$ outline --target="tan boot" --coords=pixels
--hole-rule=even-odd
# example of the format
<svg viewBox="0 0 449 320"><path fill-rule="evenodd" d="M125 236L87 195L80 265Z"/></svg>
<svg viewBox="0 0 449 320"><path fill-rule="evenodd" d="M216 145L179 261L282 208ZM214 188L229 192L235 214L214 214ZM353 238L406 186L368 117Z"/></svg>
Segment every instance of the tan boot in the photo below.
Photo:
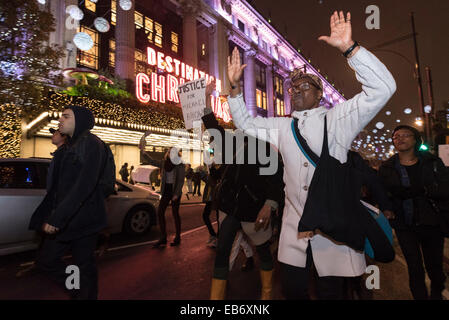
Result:
<svg viewBox="0 0 449 320"><path fill-rule="evenodd" d="M210 297L210 300L223 300L225 299L226 285L227 280L224 280L213 278L212 281Z"/></svg>
<svg viewBox="0 0 449 320"><path fill-rule="evenodd" d="M272 300L272 284L273 270L268 271L262 270L260 270L261 280L261 288L262 286L261 295L261 300Z"/></svg>

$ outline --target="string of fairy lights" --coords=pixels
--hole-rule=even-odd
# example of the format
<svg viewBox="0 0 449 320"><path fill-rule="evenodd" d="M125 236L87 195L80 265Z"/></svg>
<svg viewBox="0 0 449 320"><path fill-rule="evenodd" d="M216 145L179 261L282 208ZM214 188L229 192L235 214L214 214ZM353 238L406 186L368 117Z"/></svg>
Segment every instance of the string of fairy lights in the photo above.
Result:
<svg viewBox="0 0 449 320"><path fill-rule="evenodd" d="M0 121L0 158L12 158L20 156L20 138L22 133L21 126L21 110L14 105L10 104L4 104L0 106L0 117L3 121Z"/></svg>

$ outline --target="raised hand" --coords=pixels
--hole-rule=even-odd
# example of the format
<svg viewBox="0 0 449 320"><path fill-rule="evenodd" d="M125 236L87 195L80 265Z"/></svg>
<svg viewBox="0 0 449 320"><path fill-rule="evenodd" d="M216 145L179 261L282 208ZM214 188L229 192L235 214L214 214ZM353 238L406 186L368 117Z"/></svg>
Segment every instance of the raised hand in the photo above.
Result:
<svg viewBox="0 0 449 320"><path fill-rule="evenodd" d="M240 58L240 54L237 48L238 47L235 47L232 53L232 57L228 57L228 77L231 84L232 85L237 85L240 81L243 71L247 64L241 65Z"/></svg>
<svg viewBox="0 0 449 320"><path fill-rule="evenodd" d="M345 21L343 10L338 14L336 10L330 19L330 26L331 32L330 37L326 36L322 36L317 39L324 41L330 45L337 48L342 52L344 52L354 44L352 38L351 15L349 11Z"/></svg>

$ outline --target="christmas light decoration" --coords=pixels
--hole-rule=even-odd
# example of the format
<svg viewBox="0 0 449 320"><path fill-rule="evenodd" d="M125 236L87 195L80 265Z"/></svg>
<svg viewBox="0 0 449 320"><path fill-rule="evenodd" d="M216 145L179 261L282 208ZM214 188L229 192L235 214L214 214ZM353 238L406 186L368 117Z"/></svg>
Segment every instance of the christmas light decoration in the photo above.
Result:
<svg viewBox="0 0 449 320"><path fill-rule="evenodd" d="M73 40L74 44L81 50L87 51L89 50L93 47L94 43L91 37L91 36L84 32L79 32L74 36Z"/></svg>
<svg viewBox="0 0 449 320"><path fill-rule="evenodd" d="M125 11L127 11L131 9L132 5L132 4L131 0L120 0L119 3L120 7Z"/></svg>
<svg viewBox="0 0 449 320"><path fill-rule="evenodd" d="M97 17L94 21L94 25L96 29L100 32L104 33L109 31L110 30L110 26L108 21L105 19L101 17Z"/></svg>

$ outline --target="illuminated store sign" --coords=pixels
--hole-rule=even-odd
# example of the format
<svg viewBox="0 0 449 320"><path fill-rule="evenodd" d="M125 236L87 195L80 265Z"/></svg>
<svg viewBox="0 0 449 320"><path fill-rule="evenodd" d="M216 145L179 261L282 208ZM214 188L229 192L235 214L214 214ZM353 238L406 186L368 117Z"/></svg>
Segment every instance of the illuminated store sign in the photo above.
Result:
<svg viewBox="0 0 449 320"><path fill-rule="evenodd" d="M137 99L143 103L148 103L150 100L162 103L167 101L179 103L179 98L177 90L178 86L186 82L205 77L207 82L214 79L214 77L187 64L179 60L156 50L148 46L147 51L147 61L148 65L157 67L160 70L165 71L164 74L151 73L151 75L140 73L136 75L136 93ZM226 122L230 122L231 118L227 102L222 102L220 97L211 96L212 108L215 114ZM216 90L220 95L221 89L221 81L216 78Z"/></svg>

